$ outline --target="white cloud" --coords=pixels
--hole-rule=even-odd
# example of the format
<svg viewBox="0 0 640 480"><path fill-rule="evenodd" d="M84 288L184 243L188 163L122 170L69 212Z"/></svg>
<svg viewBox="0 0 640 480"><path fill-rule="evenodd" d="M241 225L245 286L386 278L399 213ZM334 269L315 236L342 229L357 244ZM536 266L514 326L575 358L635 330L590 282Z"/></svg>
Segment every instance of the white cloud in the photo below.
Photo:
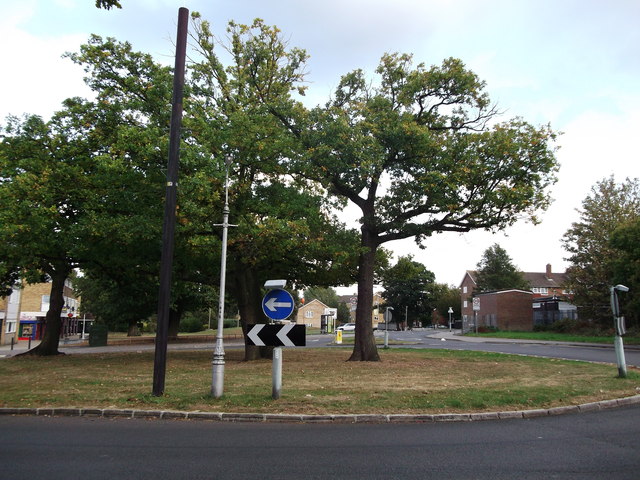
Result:
<svg viewBox="0 0 640 480"><path fill-rule="evenodd" d="M82 81L82 69L67 59L60 58L67 51L73 51L87 38L76 35L66 35L54 38L38 38L15 27L5 25L0 32L0 45L19 45L19 48L5 49L2 55L2 63L8 66L0 77L0 91L6 92L0 105L0 121L10 114L20 115L24 113L35 114L47 117L60 107L61 100L73 96L89 96L89 90Z"/></svg>

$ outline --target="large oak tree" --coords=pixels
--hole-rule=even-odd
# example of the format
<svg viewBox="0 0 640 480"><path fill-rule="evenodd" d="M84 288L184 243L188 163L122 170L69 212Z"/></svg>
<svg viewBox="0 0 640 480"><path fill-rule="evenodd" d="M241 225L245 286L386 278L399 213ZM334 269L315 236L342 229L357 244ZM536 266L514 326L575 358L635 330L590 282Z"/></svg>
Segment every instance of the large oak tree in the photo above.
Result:
<svg viewBox="0 0 640 480"><path fill-rule="evenodd" d="M229 231L227 274L239 307L242 325L266 321L261 309L262 287L266 279L285 278L294 289L316 284L326 286L352 282L354 276L357 235L343 226L331 212L332 199L327 197L317 183L297 174L291 167L292 159L303 155L299 142L293 141L286 127L270 113L276 108L297 109L299 105L292 96L303 91L299 86L305 76L300 70L307 56L303 50L288 47L281 37L279 30L257 19L250 26L229 22L226 40L215 37L209 23L194 12L193 33L195 50L191 58L191 92L186 104L185 124L203 155L209 156L214 164L229 155L232 160L230 171L230 223L237 225ZM259 355L255 348L246 348L245 359L252 359ZM193 220L204 227L205 221L194 216ZM221 212L223 206L218 204L213 212Z"/></svg>
<svg viewBox="0 0 640 480"><path fill-rule="evenodd" d="M557 165L553 144L556 135L549 126L536 127L519 118L498 122L500 115L484 90L485 84L459 60L450 58L438 66L413 65L411 55L385 54L376 72L380 78L374 85L360 69L343 76L330 102L311 111L304 118L281 109L273 111L306 148L306 154L299 168L323 183L332 194L347 199L360 210L361 248L358 267L358 305L356 315L356 338L351 360L370 361L379 359L369 318L373 295L373 273L375 253L380 246L392 241L413 237L419 245L436 232L466 232L476 229L498 230L508 227L524 216L535 219L535 213L548 205L547 187L554 182Z"/></svg>

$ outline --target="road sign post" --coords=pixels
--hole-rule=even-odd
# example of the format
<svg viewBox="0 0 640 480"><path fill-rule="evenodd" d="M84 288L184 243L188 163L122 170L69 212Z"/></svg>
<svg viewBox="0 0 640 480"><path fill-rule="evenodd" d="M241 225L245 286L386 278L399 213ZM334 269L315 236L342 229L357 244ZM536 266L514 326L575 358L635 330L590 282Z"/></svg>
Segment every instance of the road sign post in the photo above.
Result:
<svg viewBox="0 0 640 480"><path fill-rule="evenodd" d="M474 297L472 301L474 316L474 320L475 332L477 335L478 331L478 321L477 316L481 306L480 305L480 298L476 297Z"/></svg>
<svg viewBox="0 0 640 480"><path fill-rule="evenodd" d="M392 318L392 311L395 309L392 307L386 307L384 314L385 324L384 348L384 349L388 349L389 348L388 343L388 326L389 322Z"/></svg>
<svg viewBox="0 0 640 480"><path fill-rule="evenodd" d="M272 369L272 399L279 399L282 385L282 346L306 346L306 329L305 325L290 324L281 325L275 324L256 324L248 326L247 340L247 345L264 346L271 346L275 347L273 352Z"/></svg>
<svg viewBox="0 0 640 480"><path fill-rule="evenodd" d="M281 394L282 380L282 346L306 346L306 329L305 325L289 324L264 324L248 325L247 340L247 345L266 346L273 346L272 375L272 399L279 399ZM292 314L294 307L294 299L290 293L281 288L273 288L263 297L262 308L265 315L272 320L281 321L286 319ZM284 287L285 281L276 280L269 280L264 284L268 288L272 286Z"/></svg>

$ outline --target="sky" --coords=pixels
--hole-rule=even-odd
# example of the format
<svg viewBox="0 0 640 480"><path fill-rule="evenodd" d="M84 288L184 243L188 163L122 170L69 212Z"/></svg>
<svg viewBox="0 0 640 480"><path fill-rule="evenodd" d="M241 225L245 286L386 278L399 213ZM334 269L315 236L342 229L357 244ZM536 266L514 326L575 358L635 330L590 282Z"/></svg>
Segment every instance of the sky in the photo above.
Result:
<svg viewBox="0 0 640 480"><path fill-rule="evenodd" d="M535 125L549 124L562 134L558 140L559 180L549 192L554 201L537 226L521 221L500 233L481 232L435 234L426 243L426 249L418 249L410 239L384 245L397 256L410 254L434 273L438 282L458 286L466 270L475 269L486 249L496 243L505 249L521 271L542 272L548 263L556 273L568 267L561 237L579 217L578 209L596 182L613 175L617 182L640 177L640 160L636 145L640 130L640 3L636 0L422 0L325 0L321 2L301 2L297 0L121 0L122 10L99 10L93 0L23 0L0 2L0 66L0 123L7 115L38 114L47 119L68 96L92 96L83 82L83 71L61 55L75 51L93 34L130 42L136 50L152 54L158 61L172 66L179 7L199 12L211 23L215 33L222 36L229 20L248 24L256 17L279 27L290 46L304 49L309 53L307 106L326 103L342 75L361 67L374 80L374 70L384 52L412 53L417 64L436 65L449 56L459 58L487 84L486 90L503 113L502 121L518 116ZM337 290L345 294L356 291L349 287Z"/></svg>

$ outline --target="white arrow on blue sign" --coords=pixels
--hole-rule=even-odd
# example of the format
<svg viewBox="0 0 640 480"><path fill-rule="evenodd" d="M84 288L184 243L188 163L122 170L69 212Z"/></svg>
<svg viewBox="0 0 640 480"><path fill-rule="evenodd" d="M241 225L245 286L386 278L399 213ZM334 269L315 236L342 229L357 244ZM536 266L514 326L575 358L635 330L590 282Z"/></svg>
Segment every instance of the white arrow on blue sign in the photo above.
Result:
<svg viewBox="0 0 640 480"><path fill-rule="evenodd" d="M283 320L289 317L293 311L294 307L294 301L292 295L287 291L280 289L275 289L268 292L264 297L262 303L263 311L267 317L273 320Z"/></svg>

